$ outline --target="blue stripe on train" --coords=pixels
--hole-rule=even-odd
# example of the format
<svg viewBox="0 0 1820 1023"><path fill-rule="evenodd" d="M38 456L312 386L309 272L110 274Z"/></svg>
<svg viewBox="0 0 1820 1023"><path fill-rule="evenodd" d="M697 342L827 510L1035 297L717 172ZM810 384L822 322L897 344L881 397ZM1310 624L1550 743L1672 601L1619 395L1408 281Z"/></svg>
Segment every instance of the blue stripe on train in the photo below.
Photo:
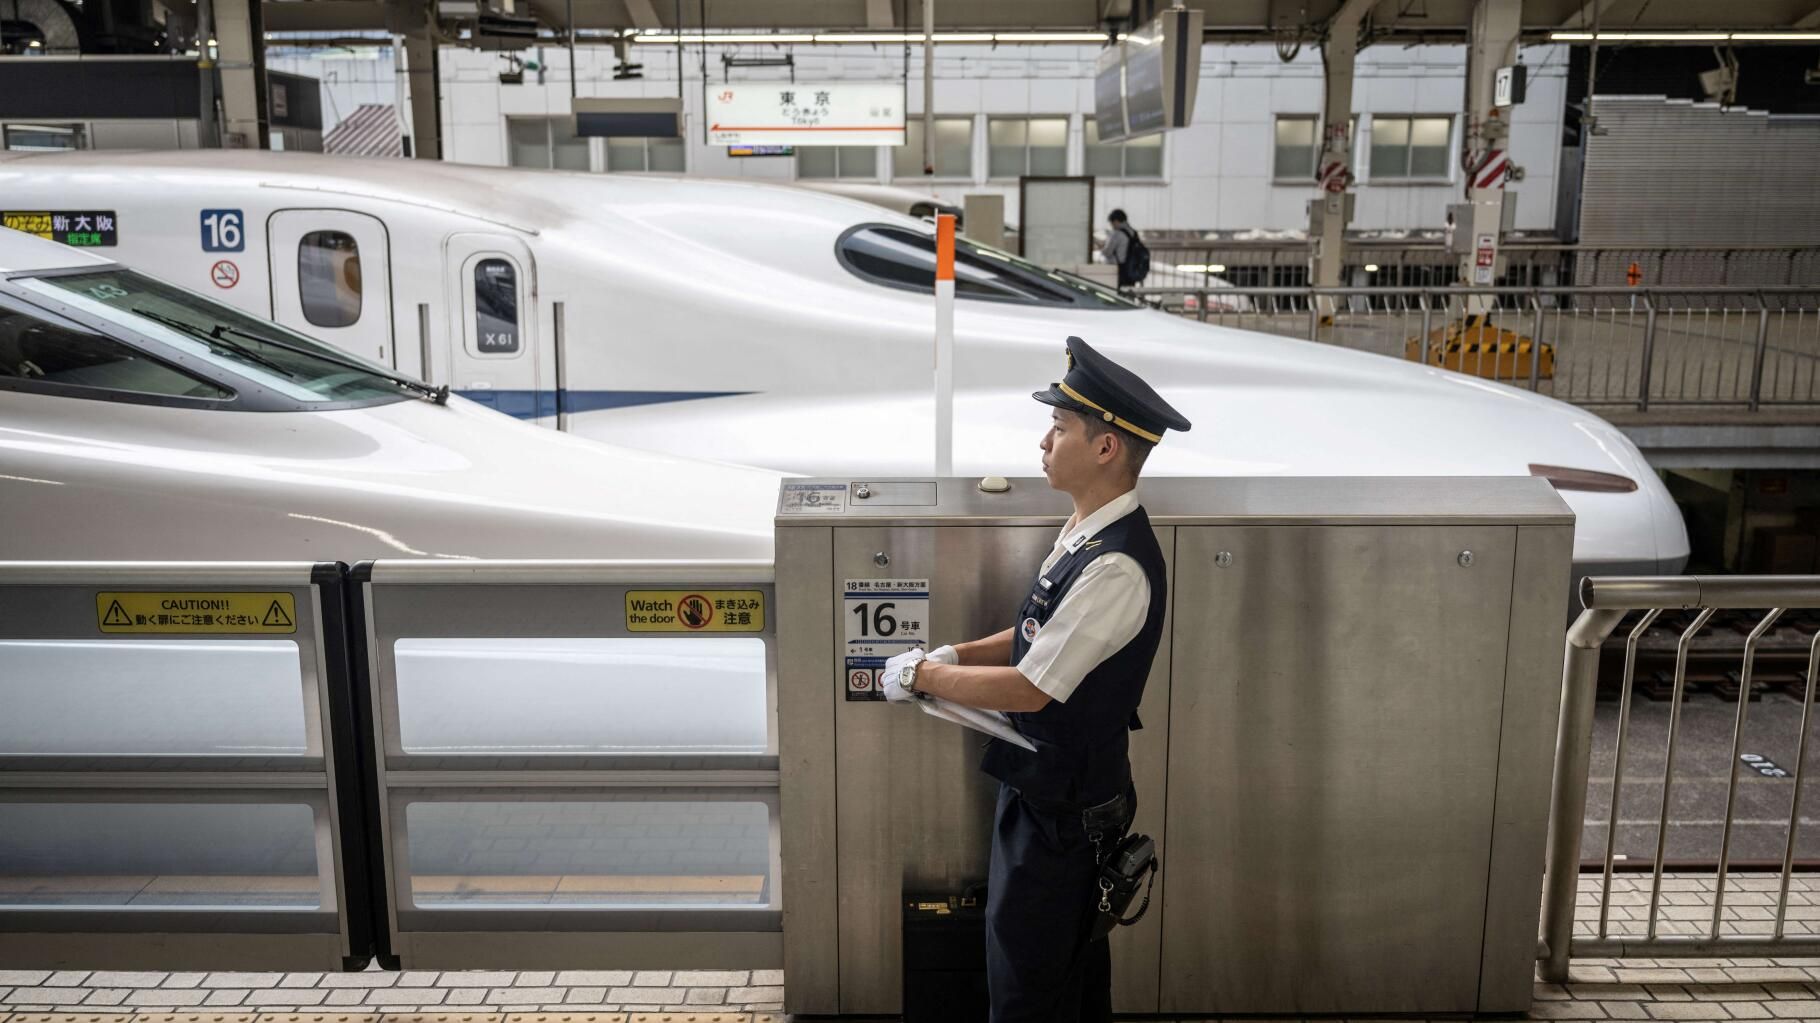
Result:
<svg viewBox="0 0 1820 1023"><path fill-rule="evenodd" d="M756 392L727 392L576 390L563 391L563 411L574 413L747 394ZM557 392L553 390L485 390L456 391L460 396L520 419L534 419L558 415Z"/></svg>

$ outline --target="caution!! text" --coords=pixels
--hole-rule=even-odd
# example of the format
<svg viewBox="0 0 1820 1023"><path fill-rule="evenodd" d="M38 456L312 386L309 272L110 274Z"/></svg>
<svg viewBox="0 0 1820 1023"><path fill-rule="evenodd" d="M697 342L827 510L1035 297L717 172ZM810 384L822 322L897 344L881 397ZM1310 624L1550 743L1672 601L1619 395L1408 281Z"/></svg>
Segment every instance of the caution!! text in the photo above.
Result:
<svg viewBox="0 0 1820 1023"><path fill-rule="evenodd" d="M103 633L176 634L210 633L292 634L297 631L295 597L289 592L100 592L96 599L98 627Z"/></svg>

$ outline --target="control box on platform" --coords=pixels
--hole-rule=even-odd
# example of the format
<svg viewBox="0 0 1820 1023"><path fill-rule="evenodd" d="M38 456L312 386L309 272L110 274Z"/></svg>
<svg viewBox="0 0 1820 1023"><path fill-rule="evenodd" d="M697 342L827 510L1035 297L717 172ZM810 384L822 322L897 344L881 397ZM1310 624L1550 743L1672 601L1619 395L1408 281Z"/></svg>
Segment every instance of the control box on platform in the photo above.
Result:
<svg viewBox="0 0 1820 1023"><path fill-rule="evenodd" d="M1146 479L1139 488L1169 565L1169 617L1130 744L1141 830L1157 839L1163 864L1150 914L1113 935L1115 1007L1121 1012L1334 1014L1518 1012L1530 1005L1574 517L1546 481L1529 478ZM976 638L1009 627L1070 509L1066 498L1035 478L989 493L976 479L802 480L783 482L775 533L786 1009L797 1013L890 1014L902 1007L900 892L956 892L985 877L995 782L979 772L980 735L876 695L876 670L891 653Z"/></svg>

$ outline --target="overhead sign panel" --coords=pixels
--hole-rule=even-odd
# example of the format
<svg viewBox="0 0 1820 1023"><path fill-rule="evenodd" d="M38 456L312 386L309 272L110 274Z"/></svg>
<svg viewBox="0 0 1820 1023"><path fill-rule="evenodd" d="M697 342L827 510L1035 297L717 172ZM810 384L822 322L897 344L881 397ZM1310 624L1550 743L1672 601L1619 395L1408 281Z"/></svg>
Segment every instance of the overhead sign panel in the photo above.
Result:
<svg viewBox="0 0 1820 1023"><path fill-rule="evenodd" d="M1101 142L1114 142L1186 126L1192 118L1199 77L1203 11L1171 8L1100 53L1095 80L1095 121Z"/></svg>
<svg viewBox="0 0 1820 1023"><path fill-rule="evenodd" d="M903 145L905 140L904 92L901 83L832 83L816 84L770 83L762 84L726 84L708 91L708 142L712 145L743 146L790 145L795 146L876 145Z"/></svg>
<svg viewBox="0 0 1820 1023"><path fill-rule="evenodd" d="M675 97L650 98L576 98L572 102L576 136L583 137L679 138L681 134L683 118L682 101Z"/></svg>

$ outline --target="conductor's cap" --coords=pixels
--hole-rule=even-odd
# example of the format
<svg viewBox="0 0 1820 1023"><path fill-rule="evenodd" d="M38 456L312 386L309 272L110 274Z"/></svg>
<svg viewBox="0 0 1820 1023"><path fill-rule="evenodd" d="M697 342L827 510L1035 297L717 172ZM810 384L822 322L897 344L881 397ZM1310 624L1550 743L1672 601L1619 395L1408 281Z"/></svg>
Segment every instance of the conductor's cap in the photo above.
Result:
<svg viewBox="0 0 1820 1023"><path fill-rule="evenodd" d="M1044 391L1034 392L1033 397L1040 402L1098 419L1152 443L1160 442L1165 430L1189 431L1191 423L1156 393L1142 378L1097 352L1082 339L1070 336L1066 341L1067 369L1063 379Z"/></svg>

